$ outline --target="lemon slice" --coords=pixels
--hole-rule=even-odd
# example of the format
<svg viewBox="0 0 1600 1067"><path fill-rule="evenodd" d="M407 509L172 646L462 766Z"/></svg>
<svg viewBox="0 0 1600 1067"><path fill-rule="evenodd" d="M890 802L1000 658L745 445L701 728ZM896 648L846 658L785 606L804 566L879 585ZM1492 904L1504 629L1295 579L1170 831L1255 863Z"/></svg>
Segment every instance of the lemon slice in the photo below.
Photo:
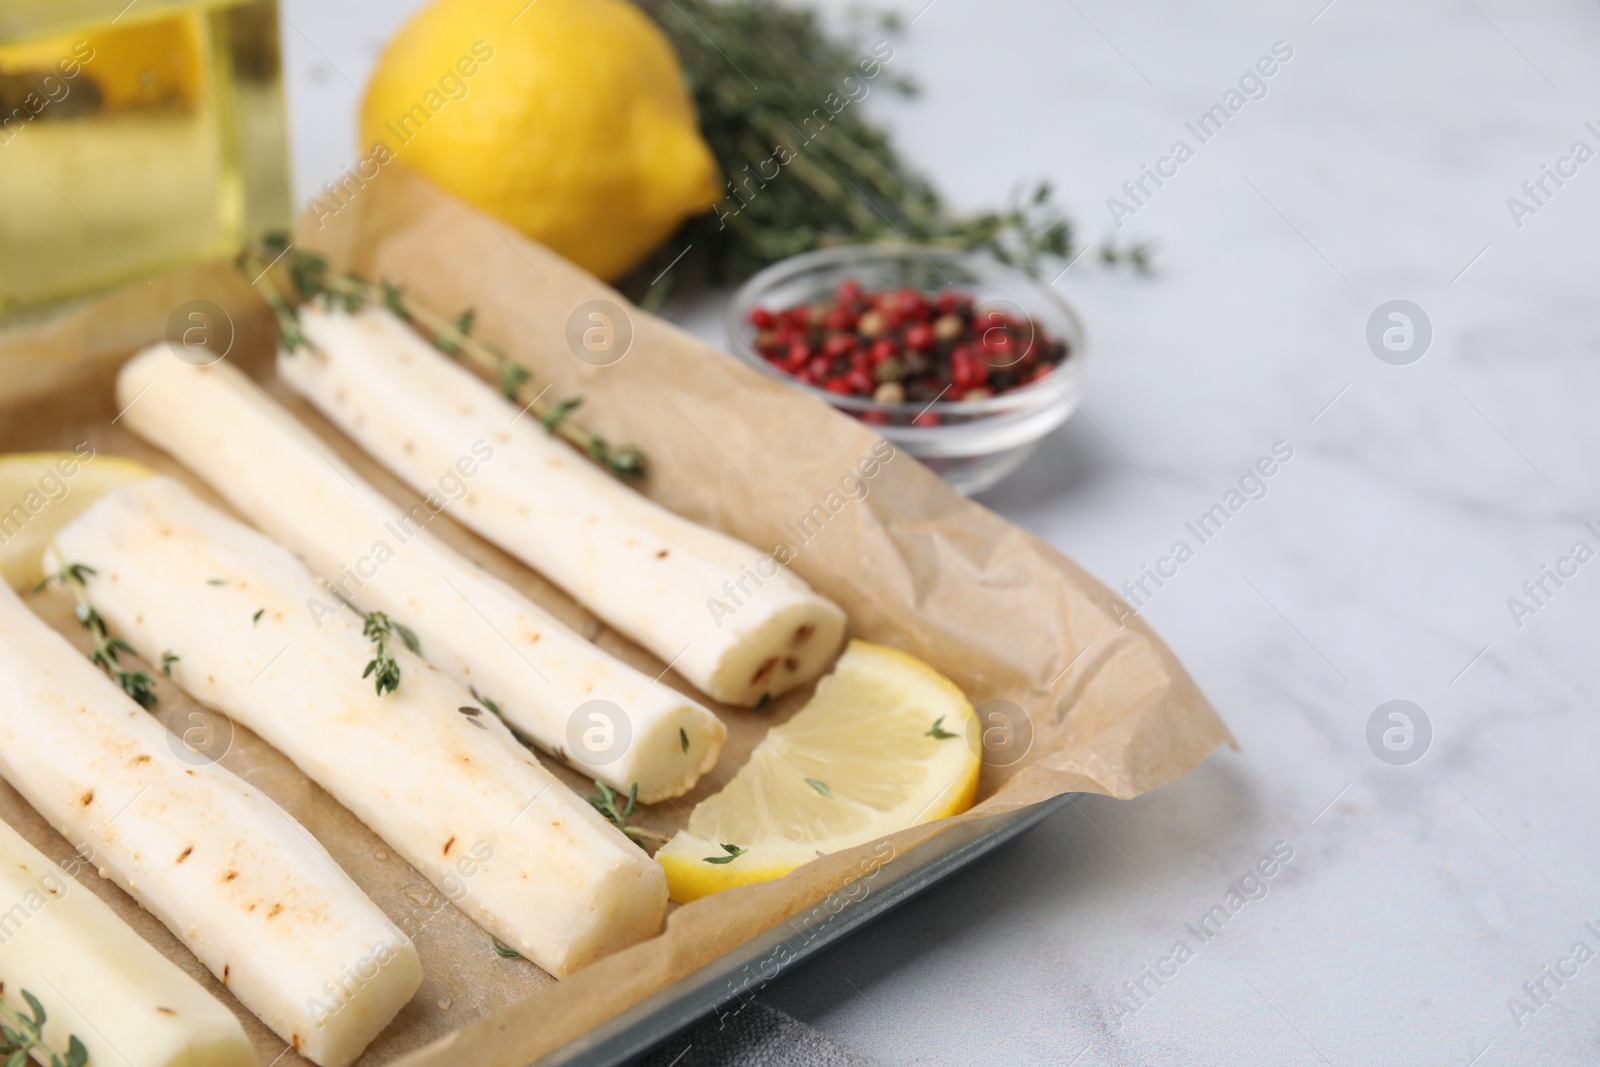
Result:
<svg viewBox="0 0 1600 1067"><path fill-rule="evenodd" d="M974 802L980 769L974 708L955 685L919 660L891 648L852 640L832 673L821 681L809 703L784 725L772 729L725 788L695 807L687 829L678 833L655 854L667 873L671 898L681 903L732 887L777 878L818 856L856 846L898 830L964 811Z"/></svg>
<svg viewBox="0 0 1600 1067"><path fill-rule="evenodd" d="M84 445L79 452L47 452L0 454L0 576L14 589L23 590L41 579L41 558L54 531L72 519L106 493L131 482L152 476L155 472L139 462L122 457L96 454Z"/></svg>

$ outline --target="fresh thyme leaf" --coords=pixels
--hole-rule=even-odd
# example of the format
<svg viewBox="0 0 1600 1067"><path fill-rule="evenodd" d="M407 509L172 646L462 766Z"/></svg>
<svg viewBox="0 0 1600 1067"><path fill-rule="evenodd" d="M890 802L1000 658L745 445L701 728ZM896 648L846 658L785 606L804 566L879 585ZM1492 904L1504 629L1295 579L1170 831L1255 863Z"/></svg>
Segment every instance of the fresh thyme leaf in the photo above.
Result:
<svg viewBox="0 0 1600 1067"><path fill-rule="evenodd" d="M373 676L376 693L380 696L397 689L400 683L401 674L399 665L389 648L388 641L397 628L405 641L405 629L391 622L384 612L372 612L364 616L363 635L374 643L374 657L366 666L361 678ZM406 643L410 646L415 639L413 635Z"/></svg>
<svg viewBox="0 0 1600 1067"><path fill-rule="evenodd" d="M728 854L718 857L704 857L703 862L715 865L720 865L729 863L749 850L733 844L721 843L721 848Z"/></svg>
<svg viewBox="0 0 1600 1067"><path fill-rule="evenodd" d="M626 819L633 814L637 800L637 783L634 783L626 803L619 806L617 802L617 794L601 781L595 780L598 793L589 795L588 802L620 829L626 829Z"/></svg>
<svg viewBox="0 0 1600 1067"><path fill-rule="evenodd" d="M752 710L758 712L763 710L767 707L771 700L771 694L768 692L763 694Z"/></svg>
<svg viewBox="0 0 1600 1067"><path fill-rule="evenodd" d="M531 378L531 374L522 365L508 361L500 365L500 391L505 398L513 402L517 401L519 391L522 385Z"/></svg>
<svg viewBox="0 0 1600 1067"><path fill-rule="evenodd" d="M263 616L265 609L260 607L253 615L252 620L253 625L257 624Z"/></svg>
<svg viewBox="0 0 1600 1067"><path fill-rule="evenodd" d="M33 1017L34 1030L41 1030L47 1020L46 1011L35 995L28 991L24 990L22 996L31 1009Z"/></svg>
<svg viewBox="0 0 1600 1067"><path fill-rule="evenodd" d="M1151 273L1151 258L1153 247L1149 242L1134 243L1125 247L1119 246L1113 241L1108 241L1101 246L1100 255L1101 262L1110 268L1123 263L1129 264L1137 274L1146 275Z"/></svg>
<svg viewBox="0 0 1600 1067"><path fill-rule="evenodd" d="M172 665L180 660L179 656L169 650L162 652L161 659L161 668L162 672L166 677L170 678Z"/></svg>
<svg viewBox="0 0 1600 1067"><path fill-rule="evenodd" d="M414 632L397 622L390 622L393 629L401 638L408 649L415 654L420 654L420 642Z"/></svg>
<svg viewBox="0 0 1600 1067"><path fill-rule="evenodd" d="M471 689L470 691L474 697L481 704L492 713L499 717L504 718L503 713L498 703L491 699L478 694L475 689Z"/></svg>
<svg viewBox="0 0 1600 1067"><path fill-rule="evenodd" d="M611 821L620 830L627 826L627 817L634 813L634 809L638 804L638 782L634 782L634 788L627 793L627 803L620 808L616 802L616 793L612 792L610 786L601 781L595 781L595 789L599 789L598 798L590 797L589 803L595 806L595 810Z"/></svg>
<svg viewBox="0 0 1600 1067"><path fill-rule="evenodd" d="M579 407L583 402L581 397L574 397L559 402L549 411L539 418L547 431L554 433L572 411ZM604 453L594 456L595 459L604 459ZM597 437L592 440L599 441Z"/></svg>
<svg viewBox="0 0 1600 1067"><path fill-rule="evenodd" d="M383 306L398 318L404 321L411 321L412 317L403 295L402 289L398 286L386 282L381 285L381 293Z"/></svg>
<svg viewBox="0 0 1600 1067"><path fill-rule="evenodd" d="M644 839L666 841L665 836L641 827L629 825L628 820L633 814L637 805L637 782L633 783L626 802L619 805L619 796L604 783L596 779L594 783L599 792L586 796L587 801L604 817L642 848Z"/></svg>
<svg viewBox="0 0 1600 1067"><path fill-rule="evenodd" d="M112 674L114 680L127 695L142 707L150 710L157 702L157 697L154 692L152 679L142 671L114 670Z"/></svg>
<svg viewBox="0 0 1600 1067"><path fill-rule="evenodd" d="M375 675L374 681L376 693L380 696L397 689L399 684L399 671L397 663L391 658L376 657L367 664L361 678Z"/></svg>
<svg viewBox="0 0 1600 1067"><path fill-rule="evenodd" d="M461 354L463 344L469 340L476 316L475 310L469 308L447 323L445 327L436 331L432 339L434 344L443 352L452 358L458 358Z"/></svg>
<svg viewBox="0 0 1600 1067"><path fill-rule="evenodd" d="M522 958L521 953L505 945L491 934L491 940L495 951L497 955L503 958Z"/></svg>
<svg viewBox="0 0 1600 1067"><path fill-rule="evenodd" d="M831 790L826 783L816 779L806 778L805 781L822 796L832 798Z"/></svg>
<svg viewBox="0 0 1600 1067"><path fill-rule="evenodd" d="M945 716L940 716L933 721L932 727L923 735L940 740L952 738L958 736L957 734L947 731L942 728L942 723Z"/></svg>
<svg viewBox="0 0 1600 1067"><path fill-rule="evenodd" d="M302 348L310 350L314 347L300 328L299 320L292 307L281 295L274 291L269 291L266 295L266 300L273 312L280 328L280 344L287 354L292 355Z"/></svg>
<svg viewBox="0 0 1600 1067"><path fill-rule="evenodd" d="M229 584L229 580L224 578L212 578L207 580L207 584L214 586L225 586Z"/></svg>
<svg viewBox="0 0 1600 1067"><path fill-rule="evenodd" d="M689 741L685 729L680 727L679 733L682 752L687 753L689 748Z"/></svg>
<svg viewBox="0 0 1600 1067"><path fill-rule="evenodd" d="M605 465L615 477L626 480L642 477L646 471L646 462L644 452L633 446L623 446L619 448L609 450L603 460Z"/></svg>
<svg viewBox="0 0 1600 1067"><path fill-rule="evenodd" d="M61 585L72 584L87 586L87 576L98 574L93 568L85 564L79 563L65 564L62 569L53 575L47 575L33 588L32 592L36 593L41 591L53 582Z"/></svg>

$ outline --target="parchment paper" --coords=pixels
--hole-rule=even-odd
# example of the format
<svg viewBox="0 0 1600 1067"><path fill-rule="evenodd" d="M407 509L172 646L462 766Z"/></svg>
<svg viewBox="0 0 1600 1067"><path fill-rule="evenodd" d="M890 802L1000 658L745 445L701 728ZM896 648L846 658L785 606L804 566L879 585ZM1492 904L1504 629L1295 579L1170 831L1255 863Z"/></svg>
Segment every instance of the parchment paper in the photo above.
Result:
<svg viewBox="0 0 1600 1067"><path fill-rule="evenodd" d="M1003 700L1020 709L1033 741L1021 759L1015 742L985 766L976 808L957 819L980 819L1074 790L1128 798L1174 780L1232 737L1165 645L1134 615L1112 616L1113 594L1056 550L956 493L906 454L882 463L857 501L843 481L880 440L868 428L749 369L628 301L566 261L396 166L367 187L320 231L304 222L296 243L326 251L338 265L403 285L409 295L442 315L476 310L475 336L497 344L528 369L549 398L584 397L576 417L613 442L643 446L653 471L641 489L670 508L765 548L796 547L792 569L848 611L853 635L921 655L979 704ZM287 807L418 944L427 977L422 989L360 1063L519 1065L544 1054L780 921L796 915L958 820L943 820L808 864L783 880L731 890L671 911L663 933L557 983L527 961L497 957L484 934L285 759L240 726L224 763ZM69 448L86 439L100 452L133 455L200 488L176 463L118 426L110 381L119 360L160 334L173 307L198 296L227 309L236 333L230 357L384 492L408 505L415 497L270 376L273 321L247 287L218 264L110 295L59 322L0 333L0 451ZM666 666L609 630L543 579L458 527L438 520L430 528L597 643L653 675ZM638 821L664 833L681 827L691 806L729 780L770 726L794 714L809 694L802 690L757 713L716 706L731 732L719 765L690 796L645 810ZM81 868L76 876L242 1016L266 1064L284 1045L244 1010L161 925L108 882ZM625 357L606 367L581 361L568 342L568 324L578 306L599 298L623 308L634 337ZM72 851L9 787L0 786L0 815L61 863ZM63 633L81 639L67 606L47 591L30 602ZM814 536L797 546L795 522L821 505L828 516ZM187 698L165 685L158 714ZM589 783L553 766L578 791Z"/></svg>

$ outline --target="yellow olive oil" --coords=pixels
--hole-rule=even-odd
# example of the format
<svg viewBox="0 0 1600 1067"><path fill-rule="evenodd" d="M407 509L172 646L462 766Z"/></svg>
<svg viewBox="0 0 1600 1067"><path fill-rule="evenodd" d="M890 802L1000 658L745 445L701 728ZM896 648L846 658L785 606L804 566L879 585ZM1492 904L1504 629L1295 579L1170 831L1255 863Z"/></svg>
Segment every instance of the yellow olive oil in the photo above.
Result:
<svg viewBox="0 0 1600 1067"><path fill-rule="evenodd" d="M41 317L66 301L206 259L233 254L245 239L289 222L286 140L276 9L270 0L208 2L141 0L9 0L0 13L0 324Z"/></svg>

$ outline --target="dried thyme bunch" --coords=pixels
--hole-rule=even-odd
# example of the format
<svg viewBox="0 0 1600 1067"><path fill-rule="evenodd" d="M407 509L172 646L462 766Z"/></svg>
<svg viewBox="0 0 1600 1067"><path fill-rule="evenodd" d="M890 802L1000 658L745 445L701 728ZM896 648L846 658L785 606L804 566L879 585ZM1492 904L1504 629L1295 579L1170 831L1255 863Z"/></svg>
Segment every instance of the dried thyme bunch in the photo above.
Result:
<svg viewBox="0 0 1600 1067"><path fill-rule="evenodd" d="M678 53L699 112L701 131L728 179L724 201L710 214L692 219L635 276L648 281L658 277L688 244L701 257L714 281L737 281L781 258L827 245L900 240L989 253L1001 261L1036 274L1048 258L1068 258L1075 251L1072 224L1055 204L1048 182L1016 196L1008 209L967 216L952 214L933 187L900 158L885 131L868 121L860 104L876 90L912 95L916 86L890 69L895 51L888 40L867 44L830 37L814 9L783 6L770 0L636 0L664 30ZM1108 260L1147 269L1147 248L1138 246L1125 252L1111 247ZM643 293L648 306L665 297L669 279ZM893 16L880 19L881 30L891 34L900 27Z"/></svg>

